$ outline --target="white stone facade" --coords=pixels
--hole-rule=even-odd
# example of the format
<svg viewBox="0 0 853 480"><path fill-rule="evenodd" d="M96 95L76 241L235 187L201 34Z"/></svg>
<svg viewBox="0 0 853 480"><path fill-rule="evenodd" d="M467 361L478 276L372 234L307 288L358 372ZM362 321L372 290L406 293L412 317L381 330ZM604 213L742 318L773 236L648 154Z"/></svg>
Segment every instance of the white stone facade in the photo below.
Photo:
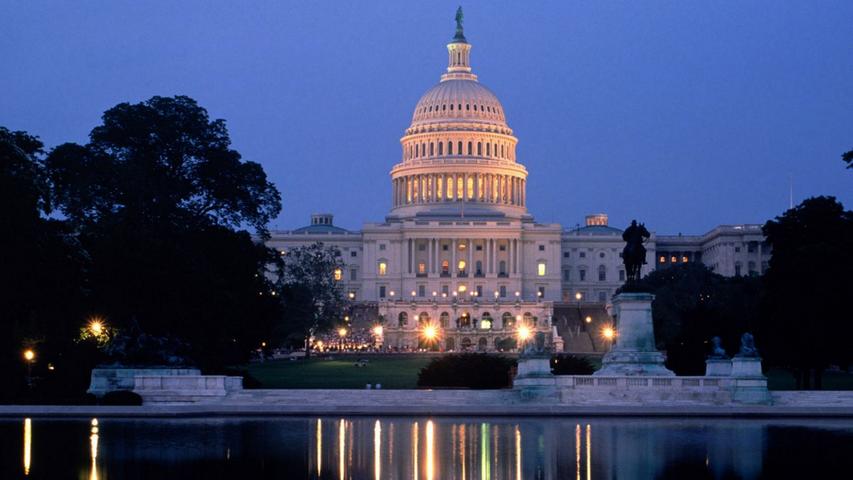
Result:
<svg viewBox="0 0 853 480"><path fill-rule="evenodd" d="M439 321L443 311L449 315L446 325L440 323L442 348L457 349L466 338L476 347L493 350L497 341L509 335L502 315L536 317L536 328L555 341L551 326L553 302L607 303L624 280L621 230L607 226L606 214L589 215L584 225L566 229L557 224L538 224L528 212L526 194L527 171L516 157L517 140L506 121L504 109L495 95L480 83L470 67L470 44L456 37L448 46L449 65L440 82L423 95L401 140L402 160L391 168L391 209L384 222L365 224L361 231L350 231L334 226L330 214L313 215L311 225L291 231L272 231L268 245L282 251L319 241L340 248L345 266L340 275L341 286L354 301L377 305L386 330L385 345L397 348L417 348L420 313L427 313L431 321ZM766 247L756 226L719 227L702 236L652 237L647 245L649 263L643 273L672 263L669 259L704 262L725 275L751 272L754 261L759 274L766 266ZM472 320L468 326L455 326L464 313ZM754 259L746 255L757 243L759 253ZM405 312L409 323L399 325L398 316ZM482 323L486 311L492 321Z"/></svg>

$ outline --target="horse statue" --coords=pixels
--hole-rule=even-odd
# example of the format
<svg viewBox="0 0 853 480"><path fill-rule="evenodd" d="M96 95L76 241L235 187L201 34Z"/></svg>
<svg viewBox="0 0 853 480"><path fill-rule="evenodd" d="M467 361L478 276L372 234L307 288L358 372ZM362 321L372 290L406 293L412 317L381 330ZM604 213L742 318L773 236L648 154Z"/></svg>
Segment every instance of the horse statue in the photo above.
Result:
<svg viewBox="0 0 853 480"><path fill-rule="evenodd" d="M650 233L642 223L638 224L636 220L632 220L631 224L623 233L622 237L626 244L623 250L623 261L626 271L626 284L630 285L638 283L641 277L641 268L646 262L646 249L643 244L651 237Z"/></svg>

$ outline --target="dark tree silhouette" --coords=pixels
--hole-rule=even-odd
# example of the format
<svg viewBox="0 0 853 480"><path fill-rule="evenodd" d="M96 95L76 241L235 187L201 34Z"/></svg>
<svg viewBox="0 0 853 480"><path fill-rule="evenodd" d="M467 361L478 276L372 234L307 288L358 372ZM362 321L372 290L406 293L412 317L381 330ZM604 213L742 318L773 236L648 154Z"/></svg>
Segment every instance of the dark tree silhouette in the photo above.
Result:
<svg viewBox="0 0 853 480"><path fill-rule="evenodd" d="M62 221L44 218L50 210L49 187L43 165L43 145L37 138L21 131L12 131L0 126L0 327L4 331L0 338L0 376L8 380L0 391L0 398L12 398L21 386L15 379L23 380L21 354L25 347L36 348L39 361L34 365L37 376L41 376L47 363L68 349L71 337L75 331L74 320L79 317L82 307L84 288L83 276L86 258L76 238Z"/></svg>
<svg viewBox="0 0 853 480"><path fill-rule="evenodd" d="M842 160L847 163L847 168L849 169L853 169L853 150L846 152L842 155Z"/></svg>
<svg viewBox="0 0 853 480"><path fill-rule="evenodd" d="M809 389L809 380L813 373L816 387L821 388L821 371L831 364L848 366L853 354L849 346L853 328L849 319L849 296L853 289L853 212L847 210L833 197L820 196L804 200L801 204L764 224L763 231L774 251L766 276L766 296L762 305L762 327L757 339L764 338L763 353L770 362L799 370L798 384Z"/></svg>
<svg viewBox="0 0 853 480"><path fill-rule="evenodd" d="M279 280L284 309L280 331L299 334L303 340L307 357L310 353L310 336L328 330L336 324L341 322L347 303L339 281L335 279L335 270L344 268L339 248L326 246L320 242L310 245L294 248L285 252L282 273Z"/></svg>
<svg viewBox="0 0 853 480"><path fill-rule="evenodd" d="M242 359L268 336L279 305L265 272L278 261L275 253L242 228L251 226L260 239L267 238L267 222L280 211L280 196L257 163L242 160L240 154L232 149L224 120L209 120L206 110L189 97L154 97L139 104L122 103L103 113L102 124L93 129L87 145L63 144L52 150L45 162L53 188L52 200L73 226L91 258L90 280L92 309L105 314L113 326L150 335L177 337L191 345L194 359L204 367L215 368Z"/></svg>
<svg viewBox="0 0 853 480"><path fill-rule="evenodd" d="M667 352L667 367L682 375L704 375L705 359L710 350L709 341L714 336L719 336L730 353L736 353L741 334L752 329L757 319L761 285L761 279L756 277L724 277L715 273L702 263L688 263L654 271L641 280L640 286L656 295L652 307L657 347Z"/></svg>

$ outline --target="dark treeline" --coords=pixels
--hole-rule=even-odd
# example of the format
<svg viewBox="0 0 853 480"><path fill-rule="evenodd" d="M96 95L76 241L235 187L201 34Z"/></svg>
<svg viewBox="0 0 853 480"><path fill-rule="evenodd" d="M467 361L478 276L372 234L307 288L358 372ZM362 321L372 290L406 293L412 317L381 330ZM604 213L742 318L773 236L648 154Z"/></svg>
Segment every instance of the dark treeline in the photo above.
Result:
<svg viewBox="0 0 853 480"><path fill-rule="evenodd" d="M114 342L112 354L126 361L195 363L211 371L242 360L271 333L283 310L267 272L282 264L278 254L253 238L267 238L266 224L281 211L280 195L257 162L245 161L231 146L224 120L210 120L205 110L189 97L155 97L138 104L120 104L106 111L84 146L68 142L46 152L38 138L27 133L0 129L0 313L3 329L0 374L17 382L2 396L12 399L22 389L25 368L21 352L30 347L37 353L33 374L46 389L78 391L87 384L89 367L106 359L93 342L80 341L80 331L97 315L121 341Z"/></svg>
<svg viewBox="0 0 853 480"><path fill-rule="evenodd" d="M668 367L682 375L703 375L705 357L709 353L711 336L720 336L729 355L738 353L740 336L745 332L753 332L765 365L792 369L801 388L821 387L822 372L831 365L847 370L853 357L853 349L849 346L853 331L848 297L853 293L853 213L832 197L813 197L763 225L763 232L773 251L768 270L763 276L722 277L701 264L684 264L650 273L642 281L656 296L653 307L656 340L659 348L667 351Z"/></svg>

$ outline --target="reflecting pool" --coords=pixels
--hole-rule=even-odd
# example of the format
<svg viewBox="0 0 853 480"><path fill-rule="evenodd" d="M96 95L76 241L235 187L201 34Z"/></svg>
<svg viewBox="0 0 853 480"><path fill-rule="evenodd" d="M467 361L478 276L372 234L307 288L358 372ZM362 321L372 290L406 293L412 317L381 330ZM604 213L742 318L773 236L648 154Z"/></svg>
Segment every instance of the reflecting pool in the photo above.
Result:
<svg viewBox="0 0 853 480"><path fill-rule="evenodd" d="M751 420L580 418L512 418L279 417L269 418L147 419L0 419L0 478L154 479L177 478L339 479L483 480L488 479L631 479L635 478L720 479L847 477L853 469L853 420Z"/></svg>

